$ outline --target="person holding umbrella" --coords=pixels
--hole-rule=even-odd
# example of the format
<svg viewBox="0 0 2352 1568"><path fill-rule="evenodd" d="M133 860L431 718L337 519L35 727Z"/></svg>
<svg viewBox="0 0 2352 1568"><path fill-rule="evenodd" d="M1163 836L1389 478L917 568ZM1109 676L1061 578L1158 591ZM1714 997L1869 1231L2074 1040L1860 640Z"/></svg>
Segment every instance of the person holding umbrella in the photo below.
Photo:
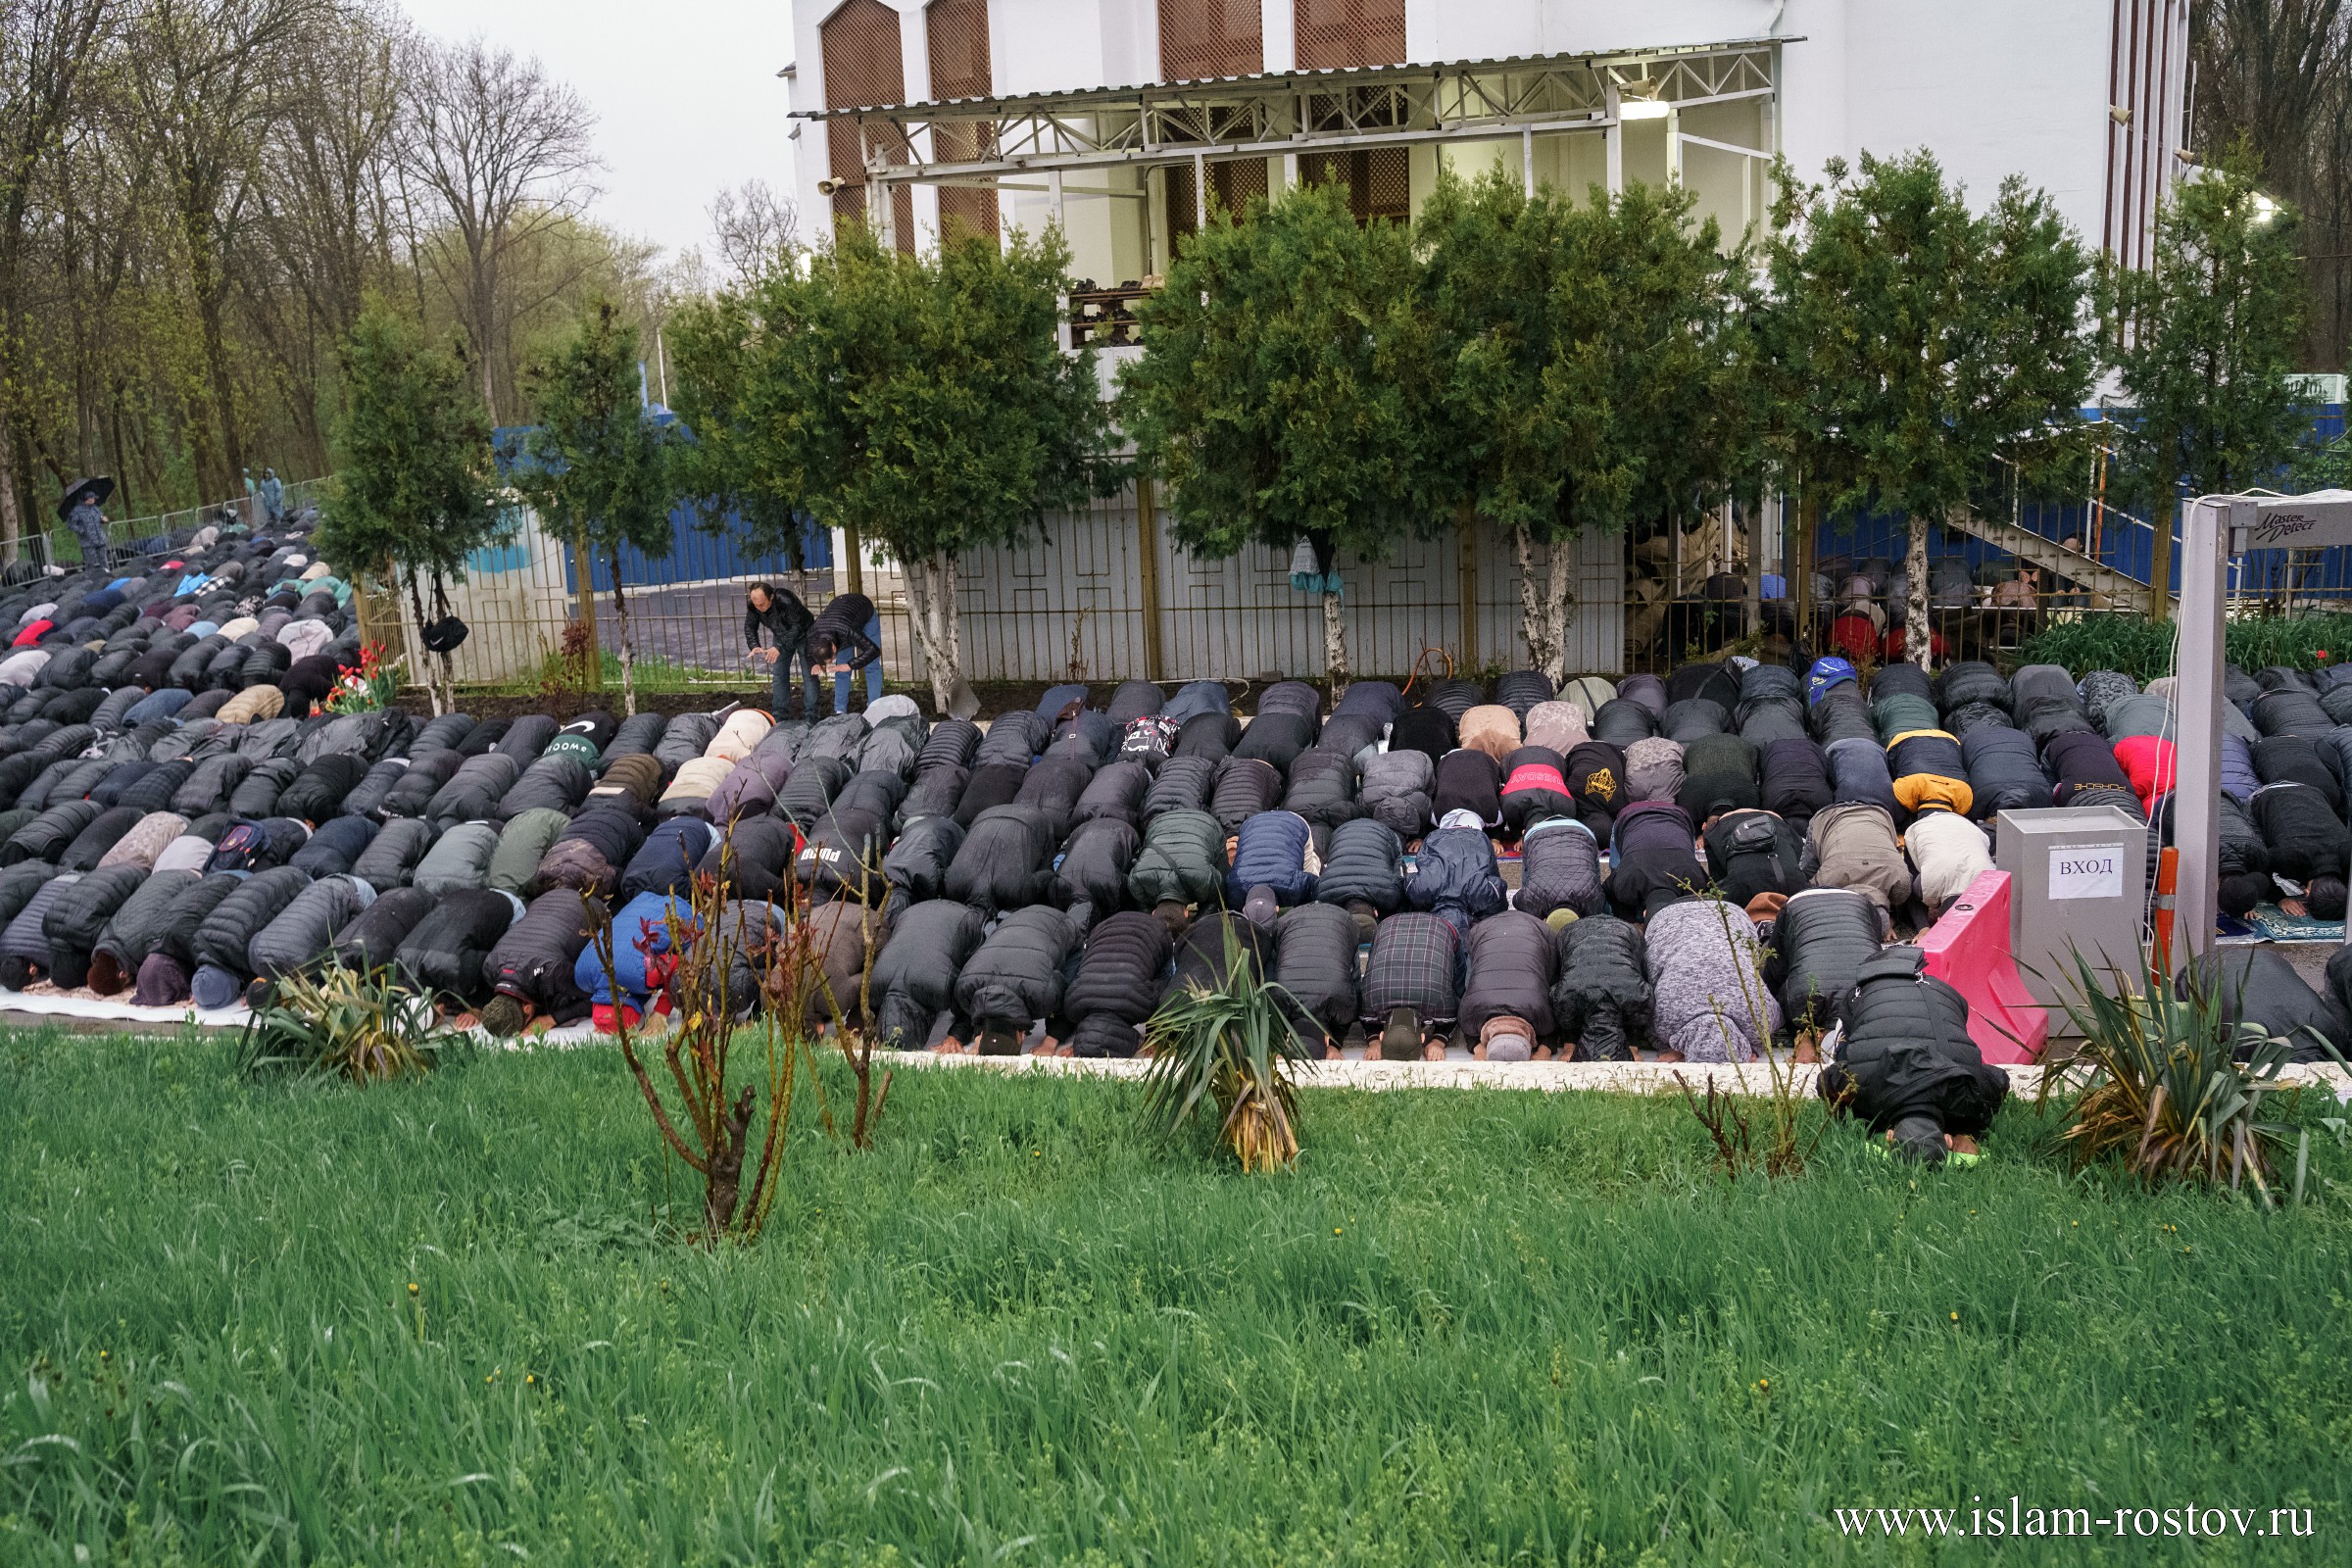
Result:
<svg viewBox="0 0 2352 1568"><path fill-rule="evenodd" d="M115 486L110 476L92 476L79 481L66 490L58 506L58 514L73 530L79 542L85 563L102 567L110 565L112 557L105 534L105 519L101 508Z"/></svg>

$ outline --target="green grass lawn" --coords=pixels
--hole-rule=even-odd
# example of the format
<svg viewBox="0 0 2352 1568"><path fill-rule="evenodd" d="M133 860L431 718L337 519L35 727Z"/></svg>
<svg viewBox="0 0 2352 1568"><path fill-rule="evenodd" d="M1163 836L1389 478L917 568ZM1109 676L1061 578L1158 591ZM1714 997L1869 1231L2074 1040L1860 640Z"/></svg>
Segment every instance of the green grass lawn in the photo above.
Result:
<svg viewBox="0 0 2352 1568"><path fill-rule="evenodd" d="M710 1255L656 1237L653 1212L692 1194L661 1157L626 1072L608 1051L483 1056L416 1085L354 1091L239 1083L227 1042L14 1035L0 1053L0 1562L963 1563L2347 1561L2352 1544L2352 1153L2320 1133L2309 1207L2279 1214L2192 1194L2150 1197L2064 1173L2027 1108L2005 1113L1984 1169L1940 1175L1882 1163L1835 1134L1801 1180L1727 1187L1679 1101L1505 1093L1309 1093L1298 1174L1246 1179L1198 1148L1139 1139L1135 1085L903 1071L870 1154L802 1138L765 1241ZM2033 1506L2312 1508L2306 1541L1843 1542L1834 1507Z"/></svg>

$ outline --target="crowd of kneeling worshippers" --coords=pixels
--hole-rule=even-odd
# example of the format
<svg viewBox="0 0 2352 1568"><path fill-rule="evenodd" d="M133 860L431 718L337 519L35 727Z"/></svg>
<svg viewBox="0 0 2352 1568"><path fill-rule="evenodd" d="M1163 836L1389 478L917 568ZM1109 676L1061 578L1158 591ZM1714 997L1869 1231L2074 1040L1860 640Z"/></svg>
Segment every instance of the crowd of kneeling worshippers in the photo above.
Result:
<svg viewBox="0 0 2352 1568"><path fill-rule="evenodd" d="M1858 671L1837 657L1796 668L1735 659L1560 688L1527 670L1414 689L1358 680L1332 707L1307 683L1273 684L1244 722L1223 683L1055 688L1033 710L930 723L905 695L808 724L740 706L704 713L498 718L324 710L360 645L346 587L294 537L204 532L130 566L19 577L0 591L0 625L17 627L0 668L0 983L221 1008L324 962L391 970L460 1022L492 1031L660 1017L680 940L724 939L746 969L736 995L755 1005L778 923L806 909L831 1000L896 1048L1130 1056L1168 990L1246 968L1275 985L1314 1054L1420 1057L1738 1060L1833 1033L1838 1074L1901 1041L1937 1088L1940 1133L1980 1132L2002 1079L1967 1043L1965 1006L1902 946L1990 865L1989 820L2004 808L2114 806L2168 838L2174 721L2166 683L2038 664L2005 677L1986 662ZM2224 907L2340 917L2345 900L2352 678L2230 671L2221 847ZM2268 947L2217 959L2248 1019L2352 1047L2351 966L2316 992ZM699 874L725 894L719 932L705 933L691 899Z"/></svg>

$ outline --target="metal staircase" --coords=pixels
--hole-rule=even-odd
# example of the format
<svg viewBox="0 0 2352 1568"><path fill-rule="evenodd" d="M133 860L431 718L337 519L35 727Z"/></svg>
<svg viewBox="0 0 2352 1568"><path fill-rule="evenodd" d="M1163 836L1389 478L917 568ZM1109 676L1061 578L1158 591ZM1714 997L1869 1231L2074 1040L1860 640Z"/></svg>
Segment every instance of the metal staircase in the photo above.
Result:
<svg viewBox="0 0 2352 1568"><path fill-rule="evenodd" d="M2108 608L2145 610L2149 588L2147 583L2077 552L2066 549L2042 535L2009 521L1971 514L1957 521L1947 520L1945 526L1955 527L2040 568L2045 573L2045 595L2050 591L2046 579L2062 577ZM2178 592L2170 595L2170 604L2178 608Z"/></svg>

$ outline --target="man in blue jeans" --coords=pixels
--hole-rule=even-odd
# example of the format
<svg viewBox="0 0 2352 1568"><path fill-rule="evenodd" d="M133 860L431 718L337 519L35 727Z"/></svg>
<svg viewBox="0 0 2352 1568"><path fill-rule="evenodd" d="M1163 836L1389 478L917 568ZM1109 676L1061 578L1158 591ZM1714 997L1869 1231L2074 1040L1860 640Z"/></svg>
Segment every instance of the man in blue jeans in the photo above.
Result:
<svg viewBox="0 0 2352 1568"><path fill-rule="evenodd" d="M806 644L813 618L797 595L764 582L755 582L748 588L744 632L751 652L772 664L771 715L781 721L787 714L793 694L792 667L797 658L805 676L810 665ZM765 629L774 646L762 649L760 637ZM813 713L813 679L809 679L808 711Z"/></svg>
<svg viewBox="0 0 2352 1568"><path fill-rule="evenodd" d="M879 643L880 625L874 601L860 593L838 594L818 612L808 636L807 649L809 670L806 691L809 717L815 717L820 678L830 674L835 680L834 713L847 712L854 670L865 670L868 706L882 698L884 681Z"/></svg>

